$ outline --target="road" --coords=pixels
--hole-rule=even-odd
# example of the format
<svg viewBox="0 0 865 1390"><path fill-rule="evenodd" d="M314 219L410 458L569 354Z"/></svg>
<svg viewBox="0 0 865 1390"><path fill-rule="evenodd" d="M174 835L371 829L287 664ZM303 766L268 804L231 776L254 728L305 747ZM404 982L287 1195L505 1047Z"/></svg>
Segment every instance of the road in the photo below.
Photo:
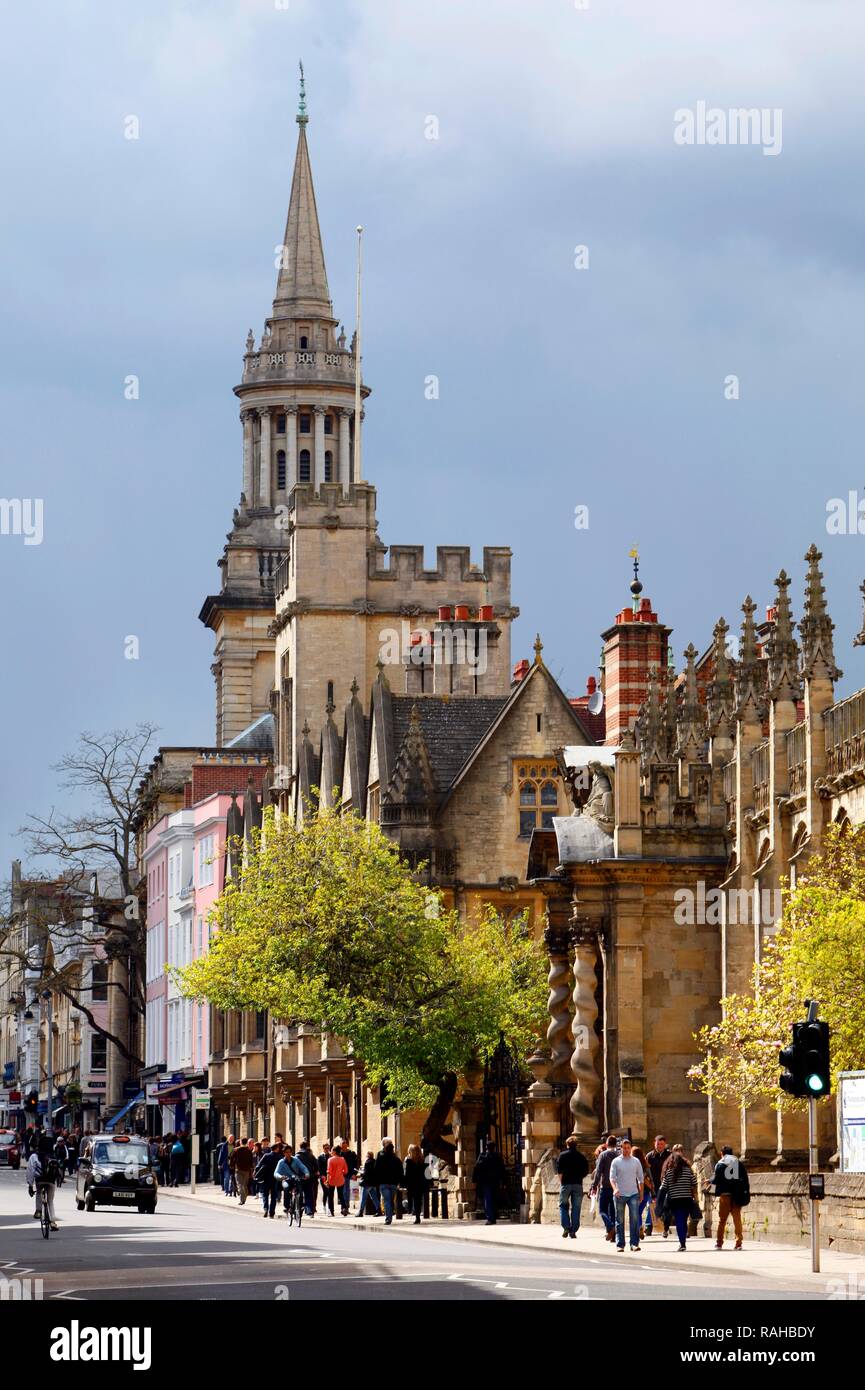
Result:
<svg viewBox="0 0 865 1390"><path fill-rule="evenodd" d="M66 1302L154 1300L258 1301L307 1300L481 1301L486 1300L572 1301L667 1300L801 1300L826 1298L824 1294L795 1282L690 1270L682 1265L666 1269L645 1265L629 1252L590 1258L569 1240L561 1251L535 1251L444 1239L394 1228L359 1228L353 1218L315 1218L298 1230L285 1222L239 1212L227 1198L224 1208L161 1192L155 1216L103 1207L92 1214L75 1210L73 1182L65 1181L55 1203L61 1229L46 1242L33 1215L23 1170L17 1173L0 1168L0 1278L42 1280L42 1298Z"/></svg>

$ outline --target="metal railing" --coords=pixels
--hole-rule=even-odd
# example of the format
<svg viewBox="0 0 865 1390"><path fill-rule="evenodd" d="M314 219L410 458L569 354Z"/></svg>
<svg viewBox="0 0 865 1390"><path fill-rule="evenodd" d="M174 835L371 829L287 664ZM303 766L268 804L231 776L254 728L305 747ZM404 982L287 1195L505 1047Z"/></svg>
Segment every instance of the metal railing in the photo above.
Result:
<svg viewBox="0 0 865 1390"><path fill-rule="evenodd" d="M768 740L753 749L751 759L754 810L758 814L768 808L770 783L770 746Z"/></svg>
<svg viewBox="0 0 865 1390"><path fill-rule="evenodd" d="M806 790L806 774L807 764L806 741L806 726L804 721L794 726L786 735L789 790L791 796L804 794Z"/></svg>
<svg viewBox="0 0 865 1390"><path fill-rule="evenodd" d="M832 706L824 715L824 723L826 739L827 771L829 776L855 772L865 772L865 689Z"/></svg>
<svg viewBox="0 0 865 1390"><path fill-rule="evenodd" d="M723 766L723 788L724 796L727 806L727 823L731 824L735 823L737 812L737 792L736 773L737 765L735 759Z"/></svg>

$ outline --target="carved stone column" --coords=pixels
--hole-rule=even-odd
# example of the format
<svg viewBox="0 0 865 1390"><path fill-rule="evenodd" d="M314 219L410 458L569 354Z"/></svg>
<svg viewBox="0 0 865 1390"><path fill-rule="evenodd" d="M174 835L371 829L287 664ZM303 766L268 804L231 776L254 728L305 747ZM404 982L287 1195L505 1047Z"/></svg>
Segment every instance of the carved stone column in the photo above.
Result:
<svg viewBox="0 0 865 1390"><path fill-rule="evenodd" d="M350 430L353 412L352 408L340 408L339 413L340 424L339 429L339 480L344 493L348 492L350 484L351 460Z"/></svg>
<svg viewBox="0 0 865 1390"><path fill-rule="evenodd" d="M324 462L325 442L324 429L326 409L323 405L314 405L314 424L315 428L314 443L314 491L318 493L324 480Z"/></svg>
<svg viewBox="0 0 865 1390"><path fill-rule="evenodd" d="M297 481L297 423L298 409L296 405L285 406L286 428L286 491L290 491Z"/></svg>
<svg viewBox="0 0 865 1390"><path fill-rule="evenodd" d="M255 503L253 476L253 410L246 409L241 411L241 418L243 429L243 479L242 488L247 507L253 507Z"/></svg>
<svg viewBox="0 0 865 1390"><path fill-rule="evenodd" d="M577 1086L569 1104L574 1122L573 1132L583 1144L596 1143L600 1134L599 1101L601 1086L599 1070L599 1048L595 1025L598 1013L596 1000L598 933L595 925L575 912L570 922L570 938L574 948L574 985L573 1050L570 1061L571 1071Z"/></svg>
<svg viewBox="0 0 865 1390"><path fill-rule="evenodd" d="M259 479L259 505L263 507L271 507L271 472L272 464L271 453L271 407L259 407L258 412L260 420Z"/></svg>
<svg viewBox="0 0 865 1390"><path fill-rule="evenodd" d="M569 1070L571 1054L570 1035L571 1021L570 1000L571 992L568 935L564 928L551 925L545 929L544 938L550 960L548 980L550 991L548 1001L550 1020L546 1036L551 1060L549 1079L552 1083L561 1083L570 1080Z"/></svg>

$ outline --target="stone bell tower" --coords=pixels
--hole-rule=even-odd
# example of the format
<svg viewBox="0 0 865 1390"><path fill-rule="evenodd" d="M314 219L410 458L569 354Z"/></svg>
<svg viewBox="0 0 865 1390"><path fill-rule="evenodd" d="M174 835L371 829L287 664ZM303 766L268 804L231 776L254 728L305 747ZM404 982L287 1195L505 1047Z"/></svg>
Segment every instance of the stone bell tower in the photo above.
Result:
<svg viewBox="0 0 865 1390"><path fill-rule="evenodd" d="M308 120L302 75L297 146L285 232L279 251L275 296L258 345L251 329L247 338L241 382L234 389L239 399L242 430L242 480L240 498L219 564L222 575L220 592L205 599L199 619L215 633L216 743L227 743L270 709L274 677L275 583L280 562L288 555L290 497L297 483L309 484L316 495L324 483L338 483L347 491L353 470L355 380L354 342L349 346L332 313L307 141Z"/></svg>

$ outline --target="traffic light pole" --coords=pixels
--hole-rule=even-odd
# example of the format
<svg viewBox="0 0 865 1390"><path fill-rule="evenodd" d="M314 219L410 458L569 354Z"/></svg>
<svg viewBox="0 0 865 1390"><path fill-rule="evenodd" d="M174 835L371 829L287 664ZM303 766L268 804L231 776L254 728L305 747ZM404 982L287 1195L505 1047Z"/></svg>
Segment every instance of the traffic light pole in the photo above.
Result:
<svg viewBox="0 0 865 1390"><path fill-rule="evenodd" d="M816 1099L812 1096L809 1100L809 1174L818 1173L817 1122ZM818 1200L810 1199L811 1219L812 1272L820 1273L819 1216L820 1204Z"/></svg>

